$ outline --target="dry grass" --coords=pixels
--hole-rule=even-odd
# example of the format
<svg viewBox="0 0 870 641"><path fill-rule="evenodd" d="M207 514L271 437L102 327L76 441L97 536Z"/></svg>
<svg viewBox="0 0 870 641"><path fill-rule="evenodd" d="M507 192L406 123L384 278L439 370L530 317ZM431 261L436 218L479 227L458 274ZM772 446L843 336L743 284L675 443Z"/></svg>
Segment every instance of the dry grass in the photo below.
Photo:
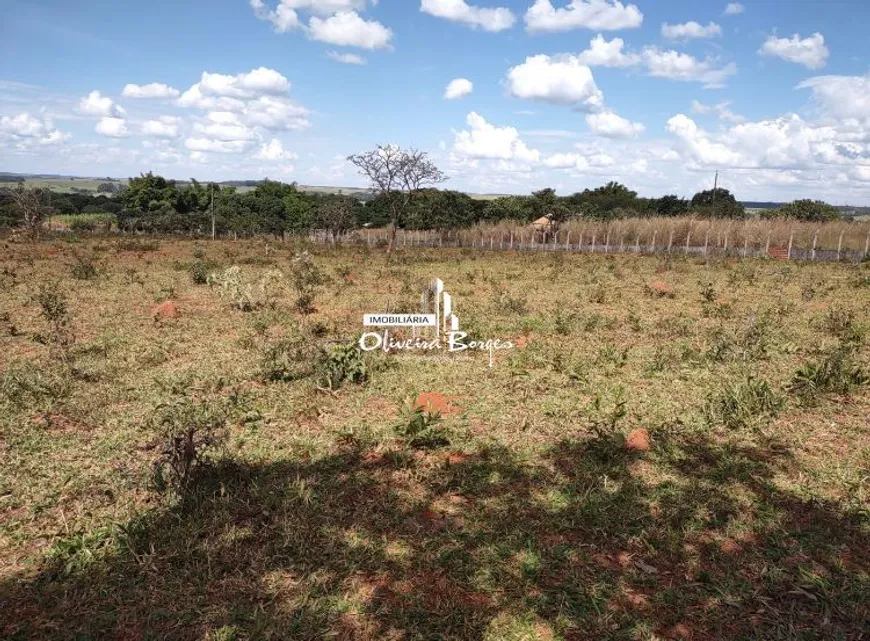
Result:
<svg viewBox="0 0 870 641"><path fill-rule="evenodd" d="M557 246L591 245L594 238L597 245L602 246L607 239L612 247L624 247L624 251L629 252L639 245L642 250L654 245L661 249L671 244L676 252L685 246L702 247L707 243L710 249L729 249L737 253L745 247L750 250L763 250L768 247L788 247L790 240L794 249L812 250L815 241L817 250L836 250L866 252L870 238L870 222L850 222L814 223L779 220L750 220L746 221L716 220L676 217L672 218L639 218L618 220L612 222L573 220L561 225L555 240ZM494 246L508 246L512 233L515 243L531 241L531 226L512 221L495 224L481 224L466 230L452 230L447 237L465 244L488 244L492 239ZM408 245L425 239L431 242L438 238L437 232L407 231ZM376 240L387 237L388 230L366 230L351 233L355 238Z"/></svg>
<svg viewBox="0 0 870 641"><path fill-rule="evenodd" d="M197 260L222 268L237 264L252 284L277 271L288 277L295 246L260 241L132 243L71 240L6 246L0 267L0 585L0 636L5 638L362 639L759 639L857 639L868 630L870 573L870 393L866 386L800 398L789 390L797 369L849 344L853 366L868 368L869 265L700 260L695 258L412 249L398 251L391 263L367 248L308 247L326 280L315 295L313 314L299 315L292 286L277 286L253 312L238 311L187 272ZM262 375L264 348L303 331L323 342L345 342L360 333L363 312L415 310L421 286L438 276L454 296L463 329L478 337L512 337L521 347L497 354L491 370L485 354L373 354L369 382L326 389L313 377L266 383ZM154 491L149 470L159 448L149 424L157 406L180 393L233 405L227 447L184 502L170 503ZM397 429L413 399L426 392L443 394L455 409L436 422L450 444L429 449L412 448ZM40 282L56 280L67 297L73 341L61 359L33 300ZM622 439L639 427L649 431L652 450L629 453ZM95 280L77 280L68 271L84 255L99 268ZM169 298L181 316L154 321L154 306Z"/></svg>

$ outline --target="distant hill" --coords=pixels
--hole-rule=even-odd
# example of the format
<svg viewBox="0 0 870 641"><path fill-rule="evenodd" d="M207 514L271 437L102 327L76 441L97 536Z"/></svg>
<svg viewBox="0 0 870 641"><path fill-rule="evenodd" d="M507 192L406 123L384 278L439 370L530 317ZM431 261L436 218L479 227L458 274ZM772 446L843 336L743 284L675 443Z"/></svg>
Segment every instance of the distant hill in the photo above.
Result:
<svg viewBox="0 0 870 641"><path fill-rule="evenodd" d="M95 191L100 183L110 182L125 185L129 180L124 178L67 176L55 174L22 174L11 172L0 172L0 183L16 182L22 179L38 186L60 192L87 191ZM353 187L307 185L296 185L300 191L315 194L347 194L365 200L371 197L371 191L363 188ZM222 186L234 187L241 191L252 190L265 181L259 179L255 180L229 180L216 183ZM870 215L870 206L835 205L845 216L859 218ZM778 208L785 203L769 201L740 201L746 209L758 211ZM465 192L472 198L480 200L490 200L511 194L484 194ZM190 184L185 180L175 180L178 185Z"/></svg>
<svg viewBox="0 0 870 641"><path fill-rule="evenodd" d="M9 172L0 172L0 183L23 180L36 186L60 192L85 191L95 191L99 183L110 182L124 185L129 179L69 176L53 174L21 174ZM298 189L306 193L318 194L344 194L354 196L362 200L372 195L369 189L354 187L303 185L297 185ZM265 180L229 180L217 182L220 186L234 187L241 191L253 190ZM471 198L483 200L490 200L507 194L482 194L468 193ZM190 181L184 180L176 180L177 185L187 185Z"/></svg>

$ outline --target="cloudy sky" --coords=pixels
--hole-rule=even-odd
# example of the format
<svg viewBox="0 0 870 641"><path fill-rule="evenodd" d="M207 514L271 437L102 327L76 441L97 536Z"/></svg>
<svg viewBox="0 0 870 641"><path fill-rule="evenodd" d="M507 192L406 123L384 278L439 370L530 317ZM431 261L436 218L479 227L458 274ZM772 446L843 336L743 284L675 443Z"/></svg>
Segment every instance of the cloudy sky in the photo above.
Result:
<svg viewBox="0 0 870 641"><path fill-rule="evenodd" d="M675 193L686 196L712 185L714 171L740 199L788 200L814 196L838 204L870 204L870 2L861 0L759 0L690 0L621 2L612 0L153 0L145 4L103 0L0 0L0 171L127 177L151 170L174 178L225 179L271 178L308 184L355 186L365 184L343 158L383 142L425 149L450 176L448 187L482 193L523 193L550 185L565 194L618 179L647 196Z"/></svg>

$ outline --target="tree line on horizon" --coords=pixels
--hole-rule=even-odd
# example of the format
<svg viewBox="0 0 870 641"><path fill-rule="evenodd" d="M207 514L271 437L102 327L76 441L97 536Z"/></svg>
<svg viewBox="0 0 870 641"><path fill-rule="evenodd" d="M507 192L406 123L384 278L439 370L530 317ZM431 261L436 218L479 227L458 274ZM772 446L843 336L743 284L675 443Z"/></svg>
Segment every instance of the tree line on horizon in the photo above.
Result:
<svg viewBox="0 0 870 641"><path fill-rule="evenodd" d="M605 221L638 217L689 217L719 219L744 219L750 216L729 190L721 188L698 192L690 200L671 195L645 199L621 183L611 181L594 189L586 189L567 196L558 196L553 188L545 188L526 196L505 196L487 200L475 199L462 192L427 185L393 190L380 188L373 180L373 197L366 200L343 194L314 194L301 191L297 186L267 179L249 191L240 192L234 187L192 180L183 185L150 172L130 179L128 185L99 189L97 194L61 194L32 188L33 202L46 209L45 215L105 214L112 217L121 231L210 235L213 219L216 234L241 236L261 234L281 235L323 228L337 235L357 228L391 226L395 229L453 229L510 220L526 224L545 216L556 226L574 217ZM840 211L823 201L799 200L762 213L763 217L823 222L842 218ZM25 215L13 192L28 188L21 184L13 189L0 187L0 226L19 226ZM79 227L89 229L87 219Z"/></svg>

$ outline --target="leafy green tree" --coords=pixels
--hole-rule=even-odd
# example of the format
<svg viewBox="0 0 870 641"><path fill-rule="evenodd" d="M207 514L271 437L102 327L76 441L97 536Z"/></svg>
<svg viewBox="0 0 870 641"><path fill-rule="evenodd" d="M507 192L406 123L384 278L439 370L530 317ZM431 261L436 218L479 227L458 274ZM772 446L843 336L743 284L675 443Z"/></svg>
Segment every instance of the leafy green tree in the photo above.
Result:
<svg viewBox="0 0 870 641"><path fill-rule="evenodd" d="M317 199L316 203L313 209L313 222L315 227L329 231L334 240L341 234L355 227L357 216L358 201L352 197L344 195L327 195Z"/></svg>
<svg viewBox="0 0 870 641"><path fill-rule="evenodd" d="M691 211L705 217L712 218L728 218L741 219L746 217L745 209L727 189L717 188L696 193L693 197L691 203Z"/></svg>
<svg viewBox="0 0 870 641"><path fill-rule="evenodd" d="M490 222L497 222L503 220L515 220L529 222L535 219L535 210L531 197L517 196L508 196L494 199L487 202L484 208L483 215L484 220Z"/></svg>
<svg viewBox="0 0 870 641"><path fill-rule="evenodd" d="M131 178L126 189L120 194L120 200L125 210L136 213L151 212L162 210L167 207L175 209L178 204L178 189L174 180L168 181L161 176L155 176L151 171L138 177Z"/></svg>
<svg viewBox="0 0 870 641"><path fill-rule="evenodd" d="M686 215L689 211L689 203L686 199L682 199L675 195L665 195L655 201L654 210L656 215L661 216L681 216Z"/></svg>
<svg viewBox="0 0 870 641"><path fill-rule="evenodd" d="M791 202L773 211L773 217L785 218L803 221L816 222L824 222L838 220L842 218L841 212L831 205L823 201L817 200L803 199Z"/></svg>

